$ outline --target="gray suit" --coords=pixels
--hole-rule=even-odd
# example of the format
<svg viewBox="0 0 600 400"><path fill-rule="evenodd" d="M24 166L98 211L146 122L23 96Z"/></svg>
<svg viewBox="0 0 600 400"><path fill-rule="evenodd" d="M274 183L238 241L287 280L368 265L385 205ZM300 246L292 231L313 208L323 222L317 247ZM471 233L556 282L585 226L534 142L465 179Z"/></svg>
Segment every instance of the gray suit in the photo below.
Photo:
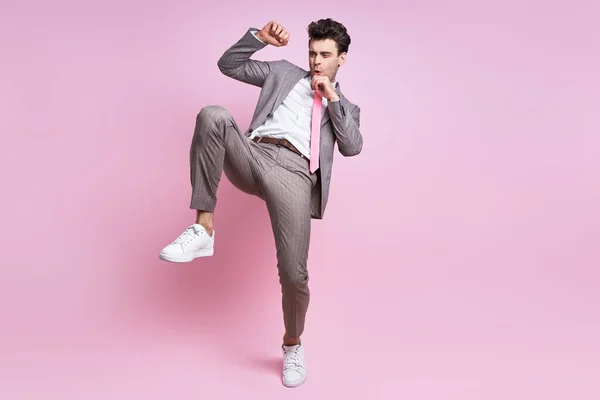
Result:
<svg viewBox="0 0 600 400"><path fill-rule="evenodd" d="M268 62L254 60L250 59L253 53L266 46L256 39L250 31L252 27L240 40L225 52L218 62L218 66L224 74L237 80L257 86L262 87L259 98L247 135L267 120L282 102L297 82L303 77L308 76L309 72L285 60ZM339 83L336 91L340 98L340 102L330 102L321 123L320 154L320 167L318 171L320 184L316 186L311 199L311 213L313 218L323 218L328 199L334 153L334 145L337 140L340 153L345 156L353 156L361 153L363 141L359 128L360 122L360 108L348 101L341 92Z"/></svg>
<svg viewBox="0 0 600 400"><path fill-rule="evenodd" d="M333 157L334 144L336 140L341 153L347 156L358 154L362 147L362 137L359 131L359 108L351 103L337 90L340 97L340 102L329 102L321 127L320 155L320 168L314 173L310 173L308 160L286 148L264 143L256 143L248 137L252 131L270 117L298 81L310 73L286 61L266 62L251 60L250 56L265 45L256 39L249 30L242 39L224 53L217 64L225 75L263 88L250 127L245 133L241 132L233 116L221 106L206 106L198 114L190 151L190 176L192 187L191 209L213 212L216 206L218 187L223 171L237 189L263 199L267 206L273 231L277 253L278 270L282 291L282 304L286 333L291 337L298 338L302 334L310 297L307 264L312 218L322 218L327 201Z"/></svg>

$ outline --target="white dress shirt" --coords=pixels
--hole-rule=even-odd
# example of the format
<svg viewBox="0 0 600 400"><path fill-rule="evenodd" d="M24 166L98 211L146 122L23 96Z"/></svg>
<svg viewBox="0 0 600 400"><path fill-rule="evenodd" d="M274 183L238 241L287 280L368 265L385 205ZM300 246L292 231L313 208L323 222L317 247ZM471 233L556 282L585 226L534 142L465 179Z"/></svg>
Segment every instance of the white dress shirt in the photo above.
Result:
<svg viewBox="0 0 600 400"><path fill-rule="evenodd" d="M299 80L288 95L273 113L272 117L268 118L262 125L253 130L250 138L261 137L281 138L286 139L291 143L306 157L310 159L310 148L311 126L313 99L313 91L310 87L310 77L308 76ZM323 97L322 117L326 109L328 101ZM252 32L256 38L256 31L252 31ZM337 87L337 81L333 84Z"/></svg>

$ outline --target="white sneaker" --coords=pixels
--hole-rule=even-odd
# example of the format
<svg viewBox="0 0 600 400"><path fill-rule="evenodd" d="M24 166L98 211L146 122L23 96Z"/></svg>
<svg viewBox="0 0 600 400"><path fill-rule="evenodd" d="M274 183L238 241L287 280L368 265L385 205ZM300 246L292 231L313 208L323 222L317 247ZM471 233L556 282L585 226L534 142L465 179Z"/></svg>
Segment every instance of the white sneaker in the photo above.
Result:
<svg viewBox="0 0 600 400"><path fill-rule="evenodd" d="M282 382L285 387L295 387L301 385L306 379L307 372L304 354L304 348L302 344L290 346L282 345L283 353L283 371Z"/></svg>
<svg viewBox="0 0 600 400"><path fill-rule="evenodd" d="M206 229L201 225L197 224L193 224L186 229L175 241L163 248L159 255L159 259L172 262L189 262L198 257L211 256L214 254L214 248L215 232L213 229L212 237L208 235Z"/></svg>

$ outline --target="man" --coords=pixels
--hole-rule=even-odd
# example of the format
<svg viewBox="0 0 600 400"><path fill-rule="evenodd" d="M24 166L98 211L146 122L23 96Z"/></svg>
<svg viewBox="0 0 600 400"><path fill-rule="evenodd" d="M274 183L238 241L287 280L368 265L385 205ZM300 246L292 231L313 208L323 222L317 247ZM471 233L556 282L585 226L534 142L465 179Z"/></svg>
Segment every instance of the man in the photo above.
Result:
<svg viewBox="0 0 600 400"><path fill-rule="evenodd" d="M234 186L247 193L263 199L267 206L276 243L279 279L281 284L285 333L283 339L283 384L290 387L301 385L306 379L304 347L300 340L309 302L307 262L310 237L311 219L322 219L327 204L335 143L343 156L355 156L362 150L362 136L359 129L360 109L344 97L336 80L337 71L345 62L350 40L344 25L330 19L322 19L309 25L309 72L285 60L266 62L251 59L252 54L268 45L279 47L288 45L290 33L277 22L271 21L260 30L250 28L243 37L223 54L218 63L221 72L234 79L262 88L249 129L243 135L230 113L220 106L206 106L198 114L190 150L192 195L190 208L197 210L196 223L191 225L174 241L161 251L160 259L173 262L188 262L198 257L213 255L215 236L213 221L217 190L223 170Z"/></svg>

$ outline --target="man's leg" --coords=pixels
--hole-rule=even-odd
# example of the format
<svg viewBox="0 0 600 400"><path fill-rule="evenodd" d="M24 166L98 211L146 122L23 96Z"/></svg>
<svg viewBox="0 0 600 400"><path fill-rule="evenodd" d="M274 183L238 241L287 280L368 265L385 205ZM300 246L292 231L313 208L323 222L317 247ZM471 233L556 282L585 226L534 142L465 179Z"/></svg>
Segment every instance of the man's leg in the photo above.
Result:
<svg viewBox="0 0 600 400"><path fill-rule="evenodd" d="M250 141L240 131L233 117L225 108L218 106L210 106L202 109L197 117L193 140L190 149L190 177L192 188L192 195L190 208L209 213L213 213L217 202L217 192L226 159L228 174L235 182L236 187L250 194L258 194L256 179L260 174L253 155Z"/></svg>
<svg viewBox="0 0 600 400"><path fill-rule="evenodd" d="M231 114L221 106L209 106L202 109L198 115L190 148L190 177L192 188L190 208L197 210L196 223L191 225L174 241L161 251L160 258L171 262L187 262L199 257L212 255L214 246L213 215L216 206L218 186L224 169L235 186L249 194L260 195L257 180L268 166L269 158L258 157L251 141L242 134Z"/></svg>
<svg viewBox="0 0 600 400"><path fill-rule="evenodd" d="M287 386L296 386L304 382L306 375L306 366L304 360L304 350L300 342L300 337L304 330L305 319L310 299L308 280L307 262L310 240L311 220L310 203L312 186L316 183L316 175L310 174L308 161L285 149L281 149L278 163L264 179L261 186L270 216L276 245L279 277L282 293L282 304L285 328L284 345L284 364L283 383Z"/></svg>

